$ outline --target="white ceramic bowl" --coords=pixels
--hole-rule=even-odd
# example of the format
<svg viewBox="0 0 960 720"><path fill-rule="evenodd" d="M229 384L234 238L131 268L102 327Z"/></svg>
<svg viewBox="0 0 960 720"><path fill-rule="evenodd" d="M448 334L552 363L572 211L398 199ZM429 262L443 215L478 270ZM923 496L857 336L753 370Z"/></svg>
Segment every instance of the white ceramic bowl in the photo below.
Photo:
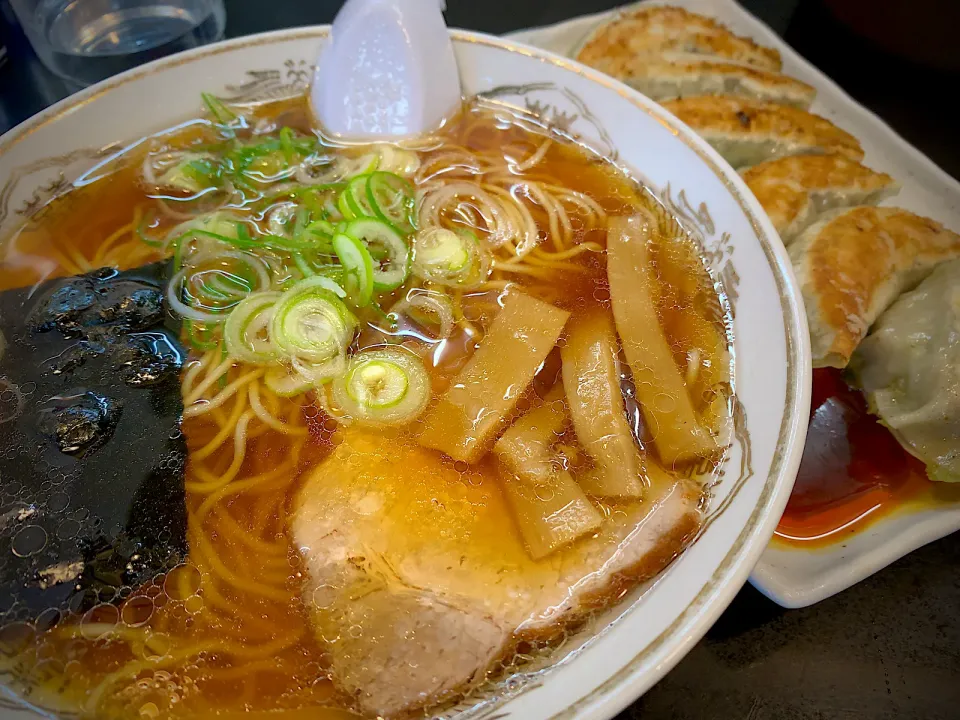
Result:
<svg viewBox="0 0 960 720"><path fill-rule="evenodd" d="M650 587L636 590L564 647L553 668L514 677L496 697L474 698L448 715L539 720L547 718L609 718L654 684L698 641L739 590L771 536L791 490L805 436L809 406L810 360L805 318L788 259L773 228L736 173L692 131L648 99L601 74L548 52L479 34L456 31L454 45L466 94L484 93L531 110L617 161L659 193L701 242L712 273L723 283L735 309L735 368L738 405L736 438L710 502L708 519L700 536ZM117 142L131 141L197 113L201 90L239 101L278 96L302 90L327 28L319 27L271 33L218 44L162 60L108 80L62 102L0 138L0 232L5 235L51 195L62 191L82 172L117 149ZM0 708L0 717L15 711Z"/></svg>

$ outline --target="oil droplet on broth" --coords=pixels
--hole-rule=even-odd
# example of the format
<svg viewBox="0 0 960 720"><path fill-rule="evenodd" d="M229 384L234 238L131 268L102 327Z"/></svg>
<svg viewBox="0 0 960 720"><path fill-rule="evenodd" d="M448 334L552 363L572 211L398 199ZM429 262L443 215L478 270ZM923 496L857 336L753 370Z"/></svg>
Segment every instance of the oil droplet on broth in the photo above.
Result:
<svg viewBox="0 0 960 720"><path fill-rule="evenodd" d="M666 413L672 412L676 408L677 402L676 398L666 393L658 393L654 398L654 407L661 412Z"/></svg>
<svg viewBox="0 0 960 720"><path fill-rule="evenodd" d="M166 595L173 600L186 600L197 595L200 591L202 579L200 572L193 564L181 564L169 571L164 578L163 588Z"/></svg>
<svg viewBox="0 0 960 720"><path fill-rule="evenodd" d="M151 618L155 610L155 604L152 599L144 595L139 595L131 598L123 604L121 619L124 624L130 627L139 627L145 625Z"/></svg>
<svg viewBox="0 0 960 720"><path fill-rule="evenodd" d="M120 622L120 611L115 605L100 603L89 610L81 617L80 627L83 637L90 639L95 639L108 632L112 631Z"/></svg>
<svg viewBox="0 0 960 720"><path fill-rule="evenodd" d="M68 518L61 523L60 524L57 529L57 538L64 540L68 540L76 536L79 532L81 527L80 523L76 520Z"/></svg>
<svg viewBox="0 0 960 720"><path fill-rule="evenodd" d="M14 555L18 557L25 558L32 556L42 551L47 542L47 533L43 528L37 525L28 525L19 530L11 542L11 550Z"/></svg>

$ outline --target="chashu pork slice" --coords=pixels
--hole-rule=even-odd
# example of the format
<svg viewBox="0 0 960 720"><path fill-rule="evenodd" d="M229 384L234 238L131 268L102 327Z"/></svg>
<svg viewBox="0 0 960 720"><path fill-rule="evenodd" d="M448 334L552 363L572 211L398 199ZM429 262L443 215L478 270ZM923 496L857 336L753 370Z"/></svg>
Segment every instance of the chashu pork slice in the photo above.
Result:
<svg viewBox="0 0 960 720"><path fill-rule="evenodd" d="M520 640L550 641L590 611L614 602L628 589L661 571L680 551L698 529L700 489L691 482L669 478L652 485L644 500L618 503L596 533L535 562L529 557L503 494L500 477L489 460L472 467L457 463L401 437L346 429L333 453L312 472L297 498L292 530L305 567L304 597L318 638L327 647L333 681L367 714L390 717L460 696L482 681L498 661L509 658Z"/></svg>

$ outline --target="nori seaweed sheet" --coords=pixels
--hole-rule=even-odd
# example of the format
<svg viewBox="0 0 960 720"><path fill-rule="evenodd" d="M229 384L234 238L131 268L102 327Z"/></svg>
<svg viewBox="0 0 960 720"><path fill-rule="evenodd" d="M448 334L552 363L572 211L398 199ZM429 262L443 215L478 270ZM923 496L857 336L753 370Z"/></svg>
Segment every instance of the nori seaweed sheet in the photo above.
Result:
<svg viewBox="0 0 960 720"><path fill-rule="evenodd" d="M187 450L180 426L183 412L179 372L186 354L178 339L179 322L165 308L164 291L169 272L168 263L156 263L123 273L108 268L75 277L51 280L36 287L0 292L0 326L6 346L0 359L0 626L11 621L34 621L44 611L81 611L101 602L119 602L128 592L182 561L187 551L184 475Z"/></svg>

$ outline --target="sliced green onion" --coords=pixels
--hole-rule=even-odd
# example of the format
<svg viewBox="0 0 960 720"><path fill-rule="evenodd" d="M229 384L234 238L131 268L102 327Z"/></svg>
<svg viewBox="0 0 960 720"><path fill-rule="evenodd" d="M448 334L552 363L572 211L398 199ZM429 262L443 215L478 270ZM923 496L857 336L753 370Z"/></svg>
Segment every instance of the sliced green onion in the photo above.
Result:
<svg viewBox="0 0 960 720"><path fill-rule="evenodd" d="M324 213L320 216L330 221L335 222L344 219L343 215L339 210L337 204L329 194L324 201Z"/></svg>
<svg viewBox="0 0 960 720"><path fill-rule="evenodd" d="M279 131L278 135L283 153L288 163L293 163L297 151L294 145L294 134L292 129L288 127L284 127Z"/></svg>
<svg viewBox="0 0 960 720"><path fill-rule="evenodd" d="M432 228L418 235L416 242L417 266L428 276L439 274L454 276L460 273L469 264L471 257L462 237L457 233L451 230L443 228Z"/></svg>
<svg viewBox="0 0 960 720"><path fill-rule="evenodd" d="M203 92L201 96L205 104L213 117L220 123L225 124L238 118L237 114L233 111L221 100L212 94Z"/></svg>
<svg viewBox="0 0 960 720"><path fill-rule="evenodd" d="M344 300L347 296L347 292L343 289L345 285L343 268L336 265L325 265L317 269L317 275L324 278L324 282L328 283L327 287L339 297ZM322 281L317 280L318 284Z"/></svg>
<svg viewBox="0 0 960 720"><path fill-rule="evenodd" d="M476 235L465 229L452 230L438 227L431 227L419 232L414 239L413 273L420 278L437 284L467 289L477 286L486 278L489 267L489 261Z"/></svg>
<svg viewBox="0 0 960 720"><path fill-rule="evenodd" d="M224 326L224 337L226 348L230 355L240 360L253 364L270 364L278 359L277 349L270 336L272 318L277 301L281 298L281 293L269 291L252 294L236 305L231 312Z"/></svg>
<svg viewBox="0 0 960 720"><path fill-rule="evenodd" d="M311 222L305 229L306 232L326 238L331 238L335 231L335 228L333 224L326 220L321 219Z"/></svg>
<svg viewBox="0 0 960 720"><path fill-rule="evenodd" d="M349 201L349 194L346 190L339 195L337 202L337 208L344 219L349 220L355 219L358 215L357 212Z"/></svg>
<svg viewBox="0 0 960 720"><path fill-rule="evenodd" d="M332 282L329 278L314 276L298 282L284 293L276 304L271 325L271 335L274 343L284 354L312 363L321 363L344 353L352 341L356 328L356 319L330 286Z"/></svg>
<svg viewBox="0 0 960 720"><path fill-rule="evenodd" d="M297 267L305 277L303 278L316 276L316 273L303 256L302 253L293 253L292 256Z"/></svg>
<svg viewBox="0 0 960 720"><path fill-rule="evenodd" d="M204 189L217 186L219 184L222 168L216 160L208 157L197 157L183 164L182 168L182 172L190 177L193 181L198 189Z"/></svg>
<svg viewBox="0 0 960 720"><path fill-rule="evenodd" d="M201 231L216 239L222 239L230 244L236 244L237 240L244 241L243 232L249 239L249 228L246 221L239 215L227 212L213 212L184 222L173 228L167 235L168 241L175 242L184 240L194 231Z"/></svg>
<svg viewBox="0 0 960 720"><path fill-rule="evenodd" d="M353 304L359 307L365 307L371 303L374 286L374 279L372 258L361 240L339 231L333 238L333 248L338 257L343 268L345 287L348 296Z"/></svg>
<svg viewBox="0 0 960 720"><path fill-rule="evenodd" d="M235 222L228 225L217 227L224 232L209 231L203 226L190 228L183 232L172 241L177 245L181 245L192 238L207 238L225 243L243 249L270 248L290 252L313 251L320 249L317 242L311 239L301 241L276 234L251 235L248 227L244 224Z"/></svg>
<svg viewBox="0 0 960 720"><path fill-rule="evenodd" d="M214 157L205 153L180 152L171 154L180 158L172 163L166 163L166 168L157 176L157 168L144 166L145 181L149 184L159 188L179 190L191 194L195 194L219 186L222 169L220 165Z"/></svg>
<svg viewBox="0 0 960 720"><path fill-rule="evenodd" d="M318 249L317 243L308 239L301 241L292 238L288 238L281 235L265 234L253 238L252 241L255 246L267 247L291 252L315 250Z"/></svg>
<svg viewBox="0 0 960 720"><path fill-rule="evenodd" d="M387 144L378 144L376 147L379 158L378 169L405 176L411 176L420 168L419 156L413 151Z"/></svg>
<svg viewBox="0 0 960 720"><path fill-rule="evenodd" d="M201 305L218 308L225 306L231 307L237 304L243 296L249 295L258 285L258 278L243 274L241 269L235 272L222 268L215 267L211 268L198 268L190 279L197 292L192 293L194 299L201 300ZM210 301L213 305L207 305L204 300Z"/></svg>
<svg viewBox="0 0 960 720"><path fill-rule="evenodd" d="M328 360L318 363L311 363L303 361L296 357L292 358L293 370L302 378L315 386L323 385L340 376L345 372L347 364L345 351Z"/></svg>
<svg viewBox="0 0 960 720"><path fill-rule="evenodd" d="M399 425L410 422L422 413L430 397L431 387L430 379L420 359L411 352L401 348L388 348L360 352L351 359L346 372L335 380L332 387L334 401L345 412L358 421L373 424Z"/></svg>
<svg viewBox="0 0 960 720"><path fill-rule="evenodd" d="M346 392L353 403L370 410L379 410L396 407L408 395L409 385L407 374L402 367L394 362L372 359L368 357L364 361L352 368L349 378L345 385Z"/></svg>
<svg viewBox="0 0 960 720"><path fill-rule="evenodd" d="M311 280L310 287L314 286L325 289L331 292L341 299L345 299L347 294L343 287L330 276L319 275ZM305 283L304 288L308 287Z"/></svg>
<svg viewBox="0 0 960 720"><path fill-rule="evenodd" d="M401 315L405 315L425 329L436 327L436 338L420 336L424 341L438 342L451 336L456 324L452 302L446 294L437 291L420 288L411 288L404 297L391 308L391 314L395 322Z"/></svg>
<svg viewBox="0 0 960 720"><path fill-rule="evenodd" d="M317 183L289 188L277 193L268 195L258 202L258 206L268 206L282 200L290 200L295 199L300 201L314 213L321 214L328 199L338 194L346 187L345 183L333 182L335 183Z"/></svg>
<svg viewBox="0 0 960 720"><path fill-rule="evenodd" d="M189 344L195 349L202 351L207 351L215 349L218 343L215 338L215 329L206 327L187 318L183 320L183 324Z"/></svg>
<svg viewBox="0 0 960 720"><path fill-rule="evenodd" d="M148 231L160 227L162 222L162 218L158 211L153 205L148 210L144 212L140 221L136 229L136 233L140 240L149 246L157 248L165 247L170 236L169 232L163 237L154 236Z"/></svg>
<svg viewBox="0 0 960 720"><path fill-rule="evenodd" d="M410 258L409 247L402 237L387 223L372 219L359 219L347 224L343 231L347 235L358 240L365 246L373 261L373 288L380 292L390 291L402 285L409 274Z"/></svg>
<svg viewBox="0 0 960 720"><path fill-rule="evenodd" d="M182 317L212 325L223 323L228 318L228 313L248 295L255 285L262 289L269 286L269 277L264 267L248 266L257 274L254 279L231 273L223 268L213 267L206 268L202 265L183 267L174 274L166 288L166 297L171 310ZM225 252L223 256L232 257L248 262L240 253ZM216 256L209 255L204 258L204 262L212 261L220 262Z"/></svg>
<svg viewBox="0 0 960 720"><path fill-rule="evenodd" d="M261 183L270 183L288 177L294 171L282 150L278 150L273 152L259 156L248 162L241 171L245 177Z"/></svg>
<svg viewBox="0 0 960 720"><path fill-rule="evenodd" d="M249 227L245 223L239 222L236 225L235 235L238 240L249 243L253 243L253 238L249 231Z"/></svg>
<svg viewBox="0 0 960 720"><path fill-rule="evenodd" d="M278 235L285 235L291 222L295 217L298 207L296 203L290 201L286 201L275 205L266 213L267 227L271 234Z"/></svg>
<svg viewBox="0 0 960 720"><path fill-rule="evenodd" d="M279 397L292 397L308 391L314 386L313 382L299 373L284 366L269 367L264 376L264 381L269 390Z"/></svg>
<svg viewBox="0 0 960 720"><path fill-rule="evenodd" d="M348 181L358 175L366 175L378 169L380 158L378 153L367 153L355 158L348 158L342 156L338 158L338 166L339 178L344 181Z"/></svg>
<svg viewBox="0 0 960 720"><path fill-rule="evenodd" d="M367 182L370 176L368 175L362 175L354 177L349 183L344 193L347 203L355 218L364 217L376 217L375 211L371 204L370 200L367 193Z"/></svg>
<svg viewBox="0 0 960 720"><path fill-rule="evenodd" d="M335 157L315 152L302 159L299 163L296 175L298 182L314 184L329 183L339 179L340 175Z"/></svg>
<svg viewBox="0 0 960 720"><path fill-rule="evenodd" d="M297 136L291 128L283 127L276 137L267 138L251 144L237 145L227 157L233 171L235 182L245 177L254 181L268 183L288 177L297 172L302 158L309 156L316 151L317 142L315 138Z"/></svg>
<svg viewBox="0 0 960 720"><path fill-rule="evenodd" d="M306 229L306 228L310 220L310 211L303 207L297 207L294 214L294 224L292 232L293 238L299 241L303 241Z"/></svg>
<svg viewBox="0 0 960 720"><path fill-rule="evenodd" d="M391 225L405 235L413 231L413 225L411 219L414 208L414 189L411 183L398 175L388 172L378 171L371 174L367 179L365 188L369 205L377 217Z"/></svg>

